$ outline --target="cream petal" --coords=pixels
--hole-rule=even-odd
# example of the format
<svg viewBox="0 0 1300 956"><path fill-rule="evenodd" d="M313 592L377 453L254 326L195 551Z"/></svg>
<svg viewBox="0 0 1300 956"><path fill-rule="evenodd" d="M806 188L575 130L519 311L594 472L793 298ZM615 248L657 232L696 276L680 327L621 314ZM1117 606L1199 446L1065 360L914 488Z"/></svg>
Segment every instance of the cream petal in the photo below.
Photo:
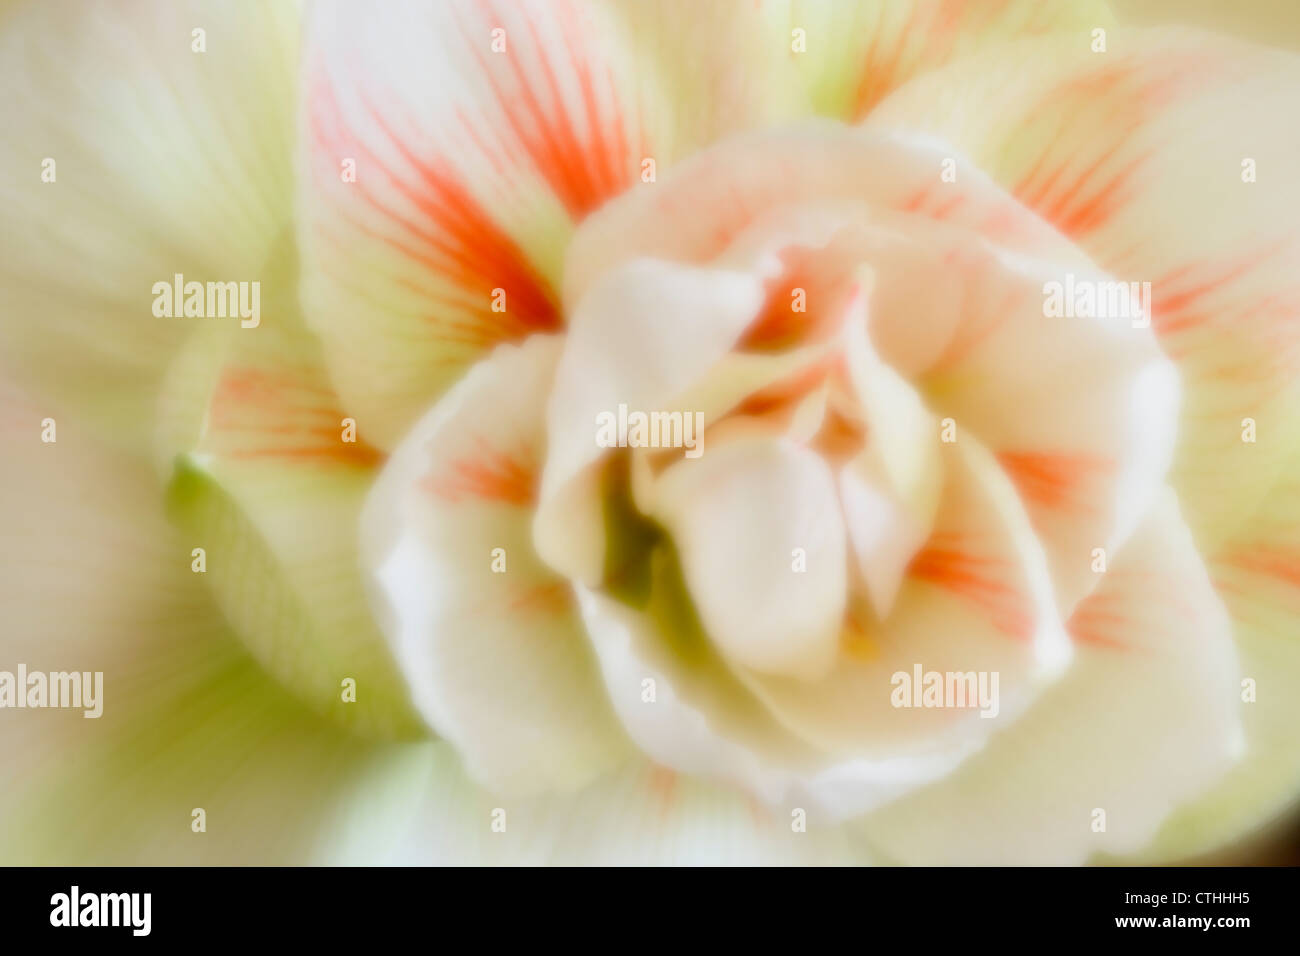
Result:
<svg viewBox="0 0 1300 956"><path fill-rule="evenodd" d="M421 732L394 661L371 617L358 560L357 527L363 500L383 457L369 441L369 423L343 407L328 382L318 344L302 327L292 307L286 304L262 325L213 342L201 337L184 350L166 381L156 445L159 458L170 452L168 498L171 517L186 534L186 555L196 548L204 549L204 582L254 656L314 710L364 731L409 736Z"/></svg>
<svg viewBox="0 0 1300 956"><path fill-rule="evenodd" d="M860 642L845 641L835 672L819 682L761 677L725 658L688 593L689 563L661 542L652 544L645 597L611 596L578 586L583 614L613 706L633 740L652 759L676 771L730 782L782 814L801 808L824 824L854 817L946 773L975 750L995 725L968 711L961 715L924 713L905 721L889 708L891 667L847 659L861 652ZM981 552L985 560L1019 568L1017 574L998 566L996 581L972 574L943 576L938 558L917 567L899 599L896 654L935 652L938 661L1005 671L1011 687L1002 708L1010 720L1061 670L1070 650L1052 598L1045 563L1010 485L986 453L977 480L952 498L943 526ZM873 694L872 674L881 722L858 720ZM971 620L980 621L981 640L971 641ZM730 446L707 452L697 465Z"/></svg>
<svg viewBox="0 0 1300 956"><path fill-rule="evenodd" d="M740 131L759 128L807 114L809 105L789 52L791 37L784 20L789 8L786 1L754 3L744 0L723 0L703 4L689 0L659 0L653 4L633 0L602 0L617 24L637 76L649 135L645 157L654 159L656 175L702 147Z"/></svg>
<svg viewBox="0 0 1300 956"><path fill-rule="evenodd" d="M566 293L579 296L593 275L632 254L653 254L675 260L715 257L720 264L747 259L767 263L780 241L830 258L842 274L840 295L859 261L872 268L871 339L884 360L916 385L937 417L952 418L957 441L971 430L998 454L1029 502L1033 521L1047 546L1064 614L1096 583L1090 566L1095 548L1119 549L1159 487L1171 456L1179 392L1176 371L1163 357L1151 330L1127 319L1047 318L1045 284L1071 274L1098 287L1112 282L1062 237L975 170L964 169L956 183L943 183L936 173L951 147L885 131L854 131L824 123L756 135L706 152L681 168L654 196L632 196L613 202L583 226L571 248ZM710 217L689 213L708 206ZM692 225L706 217L709 229Z"/></svg>
<svg viewBox="0 0 1300 956"><path fill-rule="evenodd" d="M1085 43L1094 27L1109 27L1114 23L1104 0L1074 0L1068 3L1042 3L1035 0L983 3L954 0L797 0L780 6L789 16L788 43L796 42L792 30L801 29L805 52L793 57L817 113L849 119L862 117L890 92L914 76L1008 39L1056 32Z"/></svg>
<svg viewBox="0 0 1300 956"><path fill-rule="evenodd" d="M858 397L867 432L867 447L839 472L840 493L857 560L876 614L883 618L890 612L907 566L929 536L939 502L944 470L937 434L937 423L915 390L875 353L868 336L866 313L875 279L856 282L843 334L847 372Z"/></svg>
<svg viewBox="0 0 1300 956"><path fill-rule="evenodd" d="M725 356L758 309L763 297L758 277L737 271L689 267L642 259L625 265L604 278L578 306L565 340L547 412L548 449L534 531L538 551L546 562L571 579L594 585L601 580L605 547L598 502L599 475L596 466L609 450L598 443L598 428L604 416L618 416L621 405L630 412L681 411L688 414L699 410L677 406L678 399L707 378L706 373Z"/></svg>
<svg viewBox="0 0 1300 956"><path fill-rule="evenodd" d="M817 453L788 440L761 434L737 438L709 450L697 460L685 459L669 467L660 478L655 493L655 518L667 529L680 556L686 583L710 640L730 662L759 672L813 679L824 675L834 658L847 598L845 529L833 473Z"/></svg>
<svg viewBox="0 0 1300 956"><path fill-rule="evenodd" d="M635 182L646 135L637 90L626 65L626 42L608 9L575 1L490 4L466 0L434 3L399 2L364 11L350 3L317 3L308 22L302 122L310 171L302 190L303 293L314 328L322 335L333 374L345 399L372 422L382 447L393 448L416 417L495 344L558 329L564 323L553 288L572 222Z"/></svg>
<svg viewBox="0 0 1300 956"><path fill-rule="evenodd" d="M785 207L813 204L922 212L977 232L1007 248L1055 262L1085 261L1059 233L1027 211L977 169L964 167L955 184L940 181L943 162L955 154L943 140L886 130L853 128L825 120L808 120L771 129L742 134L699 152L672 169L652 190L637 190L614 199L584 221L566 252L563 291L567 308L580 300L595 281L621 263L641 256L686 263L708 262L721 255L761 218ZM815 236L817 223L802 227Z"/></svg>
<svg viewBox="0 0 1300 956"><path fill-rule="evenodd" d="M1300 680L1300 640L1296 639L1295 622L1300 616L1300 457L1293 448L1283 478L1270 491L1257 510L1207 562L1213 581L1231 616L1240 663L1231 675L1237 684L1246 748L1244 759L1203 798L1175 814L1163 829L1150 854L1159 859L1205 853L1242 837L1265 821L1283 818L1293 810L1300 785L1300 747L1296 747L1295 728L1300 722L1300 702L1293 690Z"/></svg>
<svg viewBox="0 0 1300 956"><path fill-rule="evenodd" d="M574 793L503 799L473 790L455 765L444 759L431 768L429 794L410 823L399 850L389 861L415 865L472 863L541 866L845 865L866 863L871 857L860 839L846 827L826 825L814 815L799 816L772 812L735 790L638 760Z"/></svg>
<svg viewBox="0 0 1300 956"><path fill-rule="evenodd" d="M540 562L531 544L531 518L545 445L545 402L561 347L557 338L538 336L519 346L501 346L473 369L414 427L371 490L361 522L364 561L372 576L380 620L424 718L464 756L469 775L495 792L516 795L549 788L576 789L627 757L626 743L606 699L566 581Z"/></svg>
<svg viewBox="0 0 1300 956"><path fill-rule="evenodd" d="M1166 493L1107 573L1100 588L1082 603L1068 624L1076 643L1075 662L1062 680L948 778L870 815L861 824L869 842L888 858L915 864L1080 864L1097 853L1123 854L1141 850L1175 807L1207 791L1242 753L1241 710L1230 624L1171 493Z"/></svg>
<svg viewBox="0 0 1300 956"><path fill-rule="evenodd" d="M1069 640L1054 600L1048 566L1017 493L988 451L970 440L947 455L941 502L930 537L910 564L890 614L879 621L854 609L849 617L834 665L819 681L803 682L739 671L740 678L783 726L825 752L887 765L913 759L924 773L903 782L922 783L945 773L979 749L990 735L1010 724L1065 670L1071 655ZM975 685L961 684L962 700L944 699L924 706L924 682L931 673L973 676ZM877 802L893 795L887 791L877 794Z"/></svg>
<svg viewBox="0 0 1300 956"><path fill-rule="evenodd" d="M1163 349L1176 361L1184 383L1179 445L1170 476L1201 546L1212 551L1251 512L1282 472L1290 445L1300 437L1300 339L1292 331L1300 306L1300 247L1293 228L1300 202L1300 183L1286 170L1300 146L1300 127L1289 121L1300 76L1300 57L1191 30L1111 30L1104 56L1065 39L1005 47L917 79L883 103L868 125L944 137L1024 203L1076 242L1107 272L1124 281L1150 282L1152 323ZM1245 419L1251 419L1260 437L1255 444L1242 440Z"/></svg>

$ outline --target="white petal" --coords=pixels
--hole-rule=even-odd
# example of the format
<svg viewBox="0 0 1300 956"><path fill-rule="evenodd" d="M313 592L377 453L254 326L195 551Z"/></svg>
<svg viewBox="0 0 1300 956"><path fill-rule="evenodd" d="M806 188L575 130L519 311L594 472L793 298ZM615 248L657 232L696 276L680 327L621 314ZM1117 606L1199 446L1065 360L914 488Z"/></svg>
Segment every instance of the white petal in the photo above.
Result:
<svg viewBox="0 0 1300 956"><path fill-rule="evenodd" d="M549 449L534 531L539 552L550 565L571 578L594 586L601 578L604 543L596 492L597 475L593 465L609 452L597 442L600 416L617 416L621 404L630 412L698 411L677 406L676 401L700 381L728 352L763 300L758 278L741 272L689 267L643 260L627 264L603 278L580 303L567 333L547 414Z"/></svg>
<svg viewBox="0 0 1300 956"><path fill-rule="evenodd" d="M833 474L817 453L787 440L762 435L739 438L709 449L697 460L684 459L666 469L655 492L656 518L666 527L680 556L688 587L709 637L730 661L762 673L789 674L810 680L823 675L834 659L846 602L846 535Z"/></svg>
<svg viewBox="0 0 1300 956"><path fill-rule="evenodd" d="M1078 644L1074 664L1063 680L949 778L878 811L862 823L870 843L890 857L916 864L1080 864L1095 853L1131 853L1143 847L1174 808L1208 789L1241 754L1240 705L1230 624L1170 493L1166 495L1104 577L1101 587L1082 603L1069 625Z"/></svg>
<svg viewBox="0 0 1300 956"><path fill-rule="evenodd" d="M470 776L497 791L515 794L554 787L572 790L625 757L625 741L606 700L567 583L540 563L531 545L531 514L545 441L544 403L561 345L554 337L534 337L520 347L502 346L472 370L412 429L371 491L362 517L363 559L374 575L379 617L424 718L463 753Z"/></svg>
<svg viewBox="0 0 1300 956"><path fill-rule="evenodd" d="M969 440L948 457L941 504L929 540L909 566L890 614L879 621L855 609L848 619L834 665L821 680L808 683L738 671L745 684L786 728L826 753L869 760L883 766L915 761L916 773L889 781L896 789L866 788L867 799L884 800L908 786L934 779L977 751L992 734L1011 723L1064 671L1070 656L1069 640L1055 604L1045 557L1015 492L989 453ZM944 707L915 707L922 698L924 674L972 675L976 685L962 684L963 700L943 700Z"/></svg>
<svg viewBox="0 0 1300 956"><path fill-rule="evenodd" d="M1215 548L1252 512L1285 467L1289 448L1300 436L1300 340L1293 331L1300 308L1300 247L1293 227L1300 210L1300 180L1286 172L1300 147L1300 126L1292 121L1300 57L1193 30L1110 30L1104 56L1070 39L1056 38L988 52L917 79L880 106L870 125L942 136L1044 219L1080 245L1104 270L1123 280L1151 283L1152 327L1185 381L1179 444L1171 476L1201 547ZM1252 419L1260 436L1256 444L1242 441L1243 419Z"/></svg>

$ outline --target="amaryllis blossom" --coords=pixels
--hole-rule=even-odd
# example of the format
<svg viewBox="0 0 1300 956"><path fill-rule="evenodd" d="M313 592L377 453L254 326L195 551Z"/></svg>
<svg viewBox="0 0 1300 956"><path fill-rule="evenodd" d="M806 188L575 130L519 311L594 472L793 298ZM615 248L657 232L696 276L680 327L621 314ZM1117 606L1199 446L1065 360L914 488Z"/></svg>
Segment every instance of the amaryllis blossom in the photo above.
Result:
<svg viewBox="0 0 1300 956"><path fill-rule="evenodd" d="M1300 264L1296 56L1203 32L1121 26L1100 2L551 2L448 0L432 3L17 4L0 18L4 121L5 633L0 668L104 673L103 714L0 711L6 766L0 859L17 862L499 862L1059 863L1185 859L1238 841L1288 808L1298 787L1296 612L1300 611ZM256 322L210 305L226 283L258 283ZM149 307L154 284L179 301L195 282L194 306Z"/></svg>

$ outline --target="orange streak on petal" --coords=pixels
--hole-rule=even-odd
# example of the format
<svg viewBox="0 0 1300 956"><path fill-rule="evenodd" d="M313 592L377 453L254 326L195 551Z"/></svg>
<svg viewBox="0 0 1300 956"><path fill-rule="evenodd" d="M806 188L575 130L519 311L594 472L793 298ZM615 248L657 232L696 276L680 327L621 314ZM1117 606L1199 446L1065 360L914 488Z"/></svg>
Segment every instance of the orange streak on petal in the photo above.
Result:
<svg viewBox="0 0 1300 956"><path fill-rule="evenodd" d="M1119 649L1128 647L1125 643L1117 639L1114 635L1122 632L1129 622L1124 615L1108 610L1098 605L1096 599L1082 603L1071 617L1067 625L1067 631L1076 643Z"/></svg>
<svg viewBox="0 0 1300 956"><path fill-rule="evenodd" d="M774 411L801 399L818 387L837 366L840 361L839 356L830 356L819 360L785 378L772 383L749 395L736 409L737 414L758 416Z"/></svg>
<svg viewBox="0 0 1300 956"><path fill-rule="evenodd" d="M930 582L965 597L987 612L998 629L1015 639L1027 639L1032 632L1032 616L1024 592L1000 579L999 574L1005 570L1007 562L992 556L981 556L957 549L930 545L917 554L907 570L911 577Z"/></svg>
<svg viewBox="0 0 1300 956"><path fill-rule="evenodd" d="M671 810L677 798L678 773L669 769L656 765L650 772L649 781L649 787L657 799L658 811L661 818L666 817Z"/></svg>
<svg viewBox="0 0 1300 956"><path fill-rule="evenodd" d="M372 468L383 460L382 452L362 440L345 443L342 439L344 413L334 405L335 395L328 387L309 380L310 371L288 367L274 371L237 366L224 369L212 394L204 445L210 450L237 460L278 459L297 462L333 462Z"/></svg>
<svg viewBox="0 0 1300 956"><path fill-rule="evenodd" d="M376 466L384 459L384 455L372 446L360 442L346 443L341 441L331 444L323 444L295 447L268 447L237 450L229 452L229 458L241 460L275 459L297 462L330 462L368 468Z"/></svg>
<svg viewBox="0 0 1300 956"><path fill-rule="evenodd" d="M554 67L531 19L528 27L542 82L524 72L517 48L506 56L514 82L508 90L494 67L499 57L486 53L466 35L466 43L470 45L514 135L573 218L580 218L632 184L632 171L624 135L624 118L616 108L610 131L603 124L589 62L574 46L574 38L585 35L574 8L566 3L552 12L564 22L565 47L575 74L586 123L579 125L571 114ZM542 104L537 88L545 91L549 104ZM495 17L494 8L490 3L485 8Z"/></svg>
<svg viewBox="0 0 1300 956"><path fill-rule="evenodd" d="M430 278L464 291L448 304L452 313L468 313L473 320L455 325L439 312L430 317L436 323L443 323L465 343L479 348L525 336L531 332L555 330L562 326L557 298L547 282L539 275L517 242L494 221L443 159L417 156L374 104L367 106L368 114L412 173L400 173L346 125L329 80L321 78L313 84L309 93L311 135L317 150L332 158L320 175L333 178L337 156L354 156L386 179L419 216L418 222L390 207L368 186L363 176L348 187L397 231L382 232L338 209L350 227L383 243L429 271ZM492 291L498 287L506 291L506 312L492 312ZM430 292L430 299L448 299L446 292Z"/></svg>
<svg viewBox="0 0 1300 956"><path fill-rule="evenodd" d="M439 473L426 477L421 483L420 488L448 502L456 503L470 499L491 500L522 507L531 506L535 502L538 474L532 455L526 453L515 456L490 448L480 438L478 451L474 456L454 459L441 464Z"/></svg>
<svg viewBox="0 0 1300 956"><path fill-rule="evenodd" d="M572 609L572 598L567 581L561 579L535 586L521 593L511 601L510 606L513 611L548 613L555 615L563 614Z"/></svg>
<svg viewBox="0 0 1300 956"><path fill-rule="evenodd" d="M1023 497L1029 501L1051 508L1079 510L1089 514L1095 511L1084 499L1087 485L1112 471L1114 465L1109 459L1093 456L1074 454L1001 451L997 458Z"/></svg>
<svg viewBox="0 0 1300 956"><path fill-rule="evenodd" d="M1267 576L1300 590L1300 554L1269 549L1253 549L1248 551L1231 554L1224 558L1225 562L1241 570Z"/></svg>

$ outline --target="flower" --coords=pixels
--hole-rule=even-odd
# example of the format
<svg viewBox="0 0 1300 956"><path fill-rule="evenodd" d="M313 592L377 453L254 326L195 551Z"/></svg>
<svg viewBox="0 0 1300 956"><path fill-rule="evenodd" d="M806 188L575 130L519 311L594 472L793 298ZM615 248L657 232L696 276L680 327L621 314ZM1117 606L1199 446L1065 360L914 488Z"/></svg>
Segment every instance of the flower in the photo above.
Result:
<svg viewBox="0 0 1300 956"><path fill-rule="evenodd" d="M4 860L465 861L1075 863L1109 857L1175 859L1234 841L1294 800L1300 761L1289 689L1300 673L1285 625L1297 609L1298 389L1296 186L1278 172L1298 144L1285 106L1300 72L1295 56L1196 32L1118 27L1101 4L532 2L309 5L171 5L110 24L101 11L32 4L0 21L5 79L34 85L6 122L5 314L46 316L40 327L5 319L8 391L16 626L5 650L33 669L105 672L102 719L28 711L14 740L30 780L0 805L25 822L0 844ZM210 305L226 283L256 284L259 315L242 321ZM43 71L49 42L75 67L66 79ZM144 292L160 283L172 305L152 312ZM31 156L54 159L58 177L41 181ZM57 442L33 438L46 416L58 422Z"/></svg>

